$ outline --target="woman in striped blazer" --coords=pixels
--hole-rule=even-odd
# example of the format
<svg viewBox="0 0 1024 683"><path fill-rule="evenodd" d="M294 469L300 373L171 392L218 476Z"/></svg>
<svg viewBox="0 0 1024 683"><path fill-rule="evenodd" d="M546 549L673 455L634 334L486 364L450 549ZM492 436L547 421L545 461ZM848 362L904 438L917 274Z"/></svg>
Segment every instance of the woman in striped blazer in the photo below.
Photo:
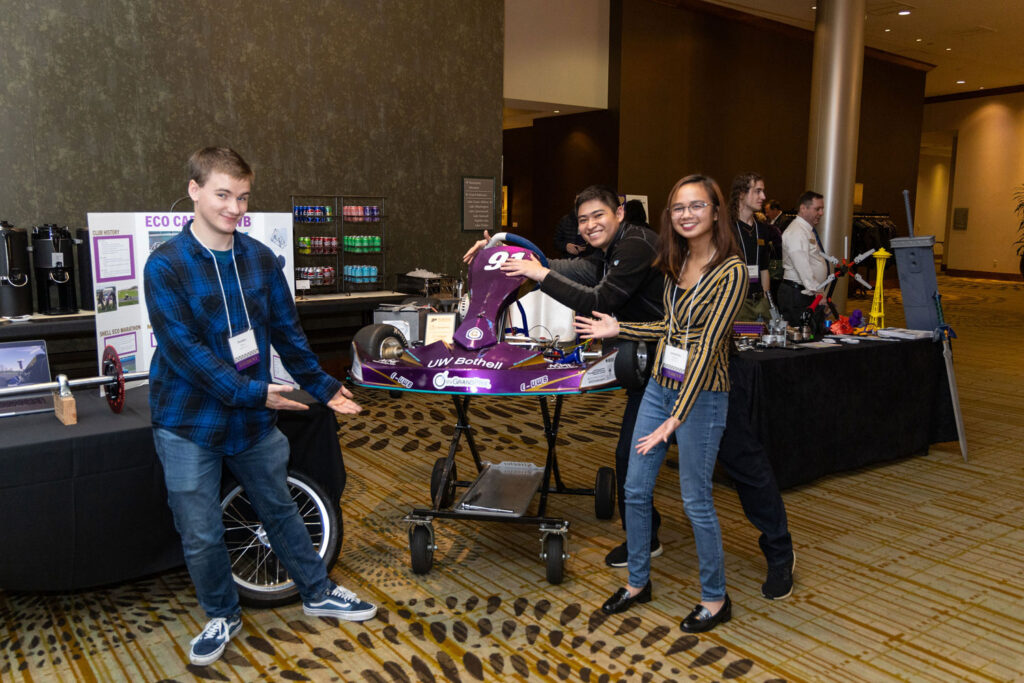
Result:
<svg viewBox="0 0 1024 683"><path fill-rule="evenodd" d="M667 275L663 299L665 319L646 323L620 323L608 315L593 311L593 318L577 317L576 329L584 338L624 337L658 343L653 370L640 408L633 437L636 446L631 455L625 487L629 578L627 585L616 592L601 608L608 613L618 613L651 599L650 553L642 539L649 538L650 512L654 486L670 437L674 432L679 448L679 475L682 500L694 534L699 562L701 601L681 623L682 631L703 632L731 619L731 602L726 592L721 534L712 496L712 474L726 420L729 387L728 356L732 324L746 296L748 280L721 190L713 178L692 174L676 182L661 218L659 254L654 264Z"/></svg>

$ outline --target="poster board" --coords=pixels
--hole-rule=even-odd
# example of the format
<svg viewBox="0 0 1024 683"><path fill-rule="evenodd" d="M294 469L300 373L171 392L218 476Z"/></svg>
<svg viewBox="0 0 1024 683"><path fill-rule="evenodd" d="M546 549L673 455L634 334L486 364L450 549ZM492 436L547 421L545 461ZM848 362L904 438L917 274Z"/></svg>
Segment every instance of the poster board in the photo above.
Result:
<svg viewBox="0 0 1024 683"><path fill-rule="evenodd" d="M179 232L193 216L193 212L141 212L137 213L87 213L96 318L97 364L102 374L102 356L105 346L111 345L118 351L124 372L148 372L157 343L149 319L142 278L145 264L151 252ZM294 292L294 257L292 245L292 216L288 213L250 213L242 217L237 229L269 247L278 258L289 286L289 291ZM271 367L274 381L296 385L284 369L275 351L271 349Z"/></svg>

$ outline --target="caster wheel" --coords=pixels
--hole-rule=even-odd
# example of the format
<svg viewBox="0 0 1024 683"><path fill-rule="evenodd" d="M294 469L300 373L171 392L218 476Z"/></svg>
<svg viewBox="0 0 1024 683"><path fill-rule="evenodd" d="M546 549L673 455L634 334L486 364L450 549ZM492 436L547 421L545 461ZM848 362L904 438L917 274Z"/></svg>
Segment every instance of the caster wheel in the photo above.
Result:
<svg viewBox="0 0 1024 683"><path fill-rule="evenodd" d="M551 533L546 536L543 544L546 564L546 574L548 582L552 584L559 584L563 581L564 575L564 535L557 533Z"/></svg>
<svg viewBox="0 0 1024 683"><path fill-rule="evenodd" d="M599 519L606 520L612 518L615 510L616 492L616 479L614 469L606 467L602 467L598 469L595 484L595 516Z"/></svg>
<svg viewBox="0 0 1024 683"><path fill-rule="evenodd" d="M426 525L416 524L409 529L409 537L411 556L411 565L413 573L422 575L428 573L432 567L433 559L432 534Z"/></svg>
<svg viewBox="0 0 1024 683"><path fill-rule="evenodd" d="M441 487L444 468L447 458L438 458L434 464L431 476L430 491L432 504L436 505L436 509L445 509L450 508L454 501L455 497L455 482L457 478L456 466L453 462L450 476L447 483L439 498L438 493Z"/></svg>

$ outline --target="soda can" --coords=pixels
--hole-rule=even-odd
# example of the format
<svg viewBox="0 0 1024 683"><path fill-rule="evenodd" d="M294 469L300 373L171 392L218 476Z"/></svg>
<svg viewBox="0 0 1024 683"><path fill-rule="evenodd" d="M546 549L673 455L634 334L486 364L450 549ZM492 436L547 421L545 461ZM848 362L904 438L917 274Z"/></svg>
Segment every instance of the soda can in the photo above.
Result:
<svg viewBox="0 0 1024 683"><path fill-rule="evenodd" d="M333 208L329 205L324 207L325 209L325 216L329 223L330 219L331 220L333 213Z"/></svg>

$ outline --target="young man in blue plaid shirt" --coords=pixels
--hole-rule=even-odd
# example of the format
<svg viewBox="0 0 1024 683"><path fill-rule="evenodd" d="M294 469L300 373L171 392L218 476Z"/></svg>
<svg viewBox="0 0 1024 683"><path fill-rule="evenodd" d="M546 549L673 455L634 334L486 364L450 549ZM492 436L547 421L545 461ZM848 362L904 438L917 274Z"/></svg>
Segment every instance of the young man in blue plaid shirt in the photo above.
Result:
<svg viewBox="0 0 1024 683"><path fill-rule="evenodd" d="M289 288L272 250L235 229L247 210L253 174L247 163L232 149L207 147L190 156L188 192L195 205L195 216L183 230L152 253L143 271L146 303L158 345L150 369L152 423L157 453L163 466L170 505L182 541L186 563L209 623L190 643L190 662L207 666L220 657L230 639L241 630L240 607L225 543L220 500L221 470L225 463L245 489L267 533L273 549L299 588L305 614L357 621L373 618L378 609L330 580L285 484L290 445L275 425L277 410L304 410L306 406L285 396L293 388L270 381L270 344L278 351L285 367L308 392L340 414L354 414L362 410L342 384L321 369L301 329Z"/></svg>

